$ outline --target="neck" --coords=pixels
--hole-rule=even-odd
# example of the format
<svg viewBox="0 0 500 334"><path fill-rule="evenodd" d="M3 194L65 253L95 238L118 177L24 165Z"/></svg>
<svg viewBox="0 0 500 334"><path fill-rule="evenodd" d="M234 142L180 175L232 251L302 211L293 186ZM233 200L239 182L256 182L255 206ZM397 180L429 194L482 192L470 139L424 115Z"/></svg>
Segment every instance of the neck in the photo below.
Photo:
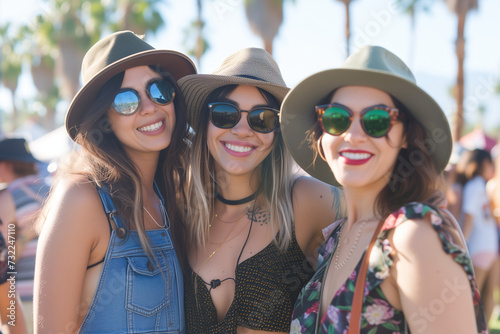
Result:
<svg viewBox="0 0 500 334"><path fill-rule="evenodd" d="M158 163L159 156L159 152L156 154L142 154L138 157L131 157L132 160L138 171L143 187L143 191L147 191L147 193L154 193L153 187L154 179Z"/></svg>
<svg viewBox="0 0 500 334"><path fill-rule="evenodd" d="M348 230L357 222L361 220L369 219L375 217L380 217L380 215L377 211L375 207L375 202L379 192L369 191L344 187L343 191L344 191L345 198L347 205L347 217L346 226ZM378 222L380 219L372 219L374 220L367 223Z"/></svg>
<svg viewBox="0 0 500 334"><path fill-rule="evenodd" d="M239 176L229 175L225 172L225 176L219 180L217 187L217 191L220 196L227 200L240 200L252 195L258 189L260 181L257 173L252 173L252 175L245 175ZM218 173L219 176L222 173Z"/></svg>

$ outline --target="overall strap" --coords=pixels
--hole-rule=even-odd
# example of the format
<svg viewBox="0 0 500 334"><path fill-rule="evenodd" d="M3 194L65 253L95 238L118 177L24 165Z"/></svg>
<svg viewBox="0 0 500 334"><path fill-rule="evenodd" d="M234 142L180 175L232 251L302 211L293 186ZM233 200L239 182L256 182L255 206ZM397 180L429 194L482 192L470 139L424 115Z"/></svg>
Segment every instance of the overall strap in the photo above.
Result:
<svg viewBox="0 0 500 334"><path fill-rule="evenodd" d="M110 195L109 194L109 188L105 187L101 188L96 185L96 188L101 199L106 215L108 219L108 223L110 226L111 231L112 229L110 222L110 219L114 219L113 220L117 229L121 228L125 227L124 226L120 218L117 214L115 206Z"/></svg>

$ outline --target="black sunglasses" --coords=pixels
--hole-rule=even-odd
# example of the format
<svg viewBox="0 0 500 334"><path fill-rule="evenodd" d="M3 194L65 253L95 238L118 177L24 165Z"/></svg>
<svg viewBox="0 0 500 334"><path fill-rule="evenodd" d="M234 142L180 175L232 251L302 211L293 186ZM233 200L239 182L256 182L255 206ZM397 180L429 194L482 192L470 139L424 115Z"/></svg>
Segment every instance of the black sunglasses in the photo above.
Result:
<svg viewBox="0 0 500 334"><path fill-rule="evenodd" d="M378 138L385 136L389 131L395 122L402 119L403 114L400 114L398 109L384 105L375 105L362 110L360 116L360 122L365 133L371 137ZM353 112L347 107L338 103L315 106L318 115L318 119L323 130L331 135L338 136L347 131L351 125L353 118Z"/></svg>
<svg viewBox="0 0 500 334"><path fill-rule="evenodd" d="M248 111L244 110L240 110L238 106L230 103L220 102L216 102L208 104L210 115L210 119L213 125L219 128L228 129L237 125L241 118L241 112L248 112L247 120L250 127L253 130L260 133L270 133L279 125L279 111L269 107L255 107Z"/></svg>
<svg viewBox="0 0 500 334"><path fill-rule="evenodd" d="M155 79L146 84L146 93L152 102L161 105L166 105L172 102L175 96L175 91L172 83L165 79ZM116 111L122 115L132 115L140 108L141 100L139 93L134 89L130 88L120 89L120 90L115 97L112 106Z"/></svg>

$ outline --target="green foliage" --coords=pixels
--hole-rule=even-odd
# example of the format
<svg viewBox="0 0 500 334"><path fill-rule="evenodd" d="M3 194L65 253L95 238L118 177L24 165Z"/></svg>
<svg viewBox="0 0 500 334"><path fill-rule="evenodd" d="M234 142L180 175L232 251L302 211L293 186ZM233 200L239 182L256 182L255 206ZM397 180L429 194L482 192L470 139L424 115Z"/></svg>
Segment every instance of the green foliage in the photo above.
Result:
<svg viewBox="0 0 500 334"><path fill-rule="evenodd" d="M105 34L115 31L129 29L139 33L154 33L165 24L158 7L162 0L144 0L140 1L118 0L43 0L47 9L35 17L28 25L12 27L7 24L0 27L1 64L0 69L0 79L5 86L14 92L23 64L29 64L32 68L36 67L40 70L31 72L43 76L33 80L39 83L36 87L42 87L36 99L48 109L53 109L61 99L59 86L68 81L72 82L74 87L78 87L78 74L81 68L70 67L74 63L79 63L78 59L65 59L65 57L72 57L76 54L83 54ZM56 72L56 64L65 64L62 70ZM67 52L69 47L75 52ZM47 117L54 117L53 113ZM49 120L47 124L54 123Z"/></svg>

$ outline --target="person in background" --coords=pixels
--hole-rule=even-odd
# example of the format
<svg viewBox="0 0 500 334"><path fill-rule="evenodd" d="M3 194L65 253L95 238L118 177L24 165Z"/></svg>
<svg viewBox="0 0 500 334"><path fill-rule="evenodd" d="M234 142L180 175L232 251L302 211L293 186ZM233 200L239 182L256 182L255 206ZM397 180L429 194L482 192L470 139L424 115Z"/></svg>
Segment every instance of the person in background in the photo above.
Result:
<svg viewBox="0 0 500 334"><path fill-rule="evenodd" d="M5 138L0 141L0 183L4 183L8 186L0 192L0 218L4 223L0 228L5 237L15 232L15 245L16 288L22 301L27 321L27 325L31 332L33 325L33 286L36 250L38 240L34 226L39 210L49 191L49 186L39 174L38 167L39 161L32 156L27 141L23 138ZM8 233L8 224L15 224L14 232Z"/></svg>
<svg viewBox="0 0 500 334"><path fill-rule="evenodd" d="M184 162L187 146L186 138L188 129L185 116L185 103L176 81L186 75L196 73L196 67L186 55L172 50L157 50L131 31L120 31L107 36L96 43L85 55L82 66L83 86L71 102L66 118L66 129L71 138L82 147L74 156L74 165L57 172L58 180L53 188L40 218L41 227L35 273L34 311L36 333L184 333L183 283L181 270L174 245L182 245L183 222L177 199L182 197Z"/></svg>
<svg viewBox="0 0 500 334"><path fill-rule="evenodd" d="M188 197L191 201L187 207L188 258L185 280L187 333L289 333L292 307L301 288L312 275L317 259L317 248L323 241L322 229L344 214L343 195L339 189L308 177L299 177L293 173L293 163L283 143L278 121L280 104L288 91L276 62L264 49L247 48L230 55L214 73L187 76L179 81L188 103L188 120L195 133L191 150L188 177Z"/></svg>
<svg viewBox="0 0 500 334"><path fill-rule="evenodd" d="M292 317L291 333L487 333L487 327L466 246L456 220L445 211L445 196L440 190L440 174L448 163L452 147L450 129L443 111L431 97L416 85L414 76L401 59L383 47L365 46L353 53L340 68L316 73L300 82L286 97L281 110L281 128L287 146L298 164L322 181L342 185L347 205L347 217L334 224L327 240L320 249L321 262L315 274L298 297ZM453 293L452 286L461 288Z"/></svg>
<svg viewBox="0 0 500 334"><path fill-rule="evenodd" d="M497 225L492 213L491 206L491 202L486 190L486 184L494 175L494 167L491 155L488 151L481 149L476 149L464 153L463 164L457 170L457 180L463 187L462 214L462 229L470 252L478 286L482 296L487 320L491 316L494 304L493 293L497 278L497 267L494 265L498 257L499 242Z"/></svg>

